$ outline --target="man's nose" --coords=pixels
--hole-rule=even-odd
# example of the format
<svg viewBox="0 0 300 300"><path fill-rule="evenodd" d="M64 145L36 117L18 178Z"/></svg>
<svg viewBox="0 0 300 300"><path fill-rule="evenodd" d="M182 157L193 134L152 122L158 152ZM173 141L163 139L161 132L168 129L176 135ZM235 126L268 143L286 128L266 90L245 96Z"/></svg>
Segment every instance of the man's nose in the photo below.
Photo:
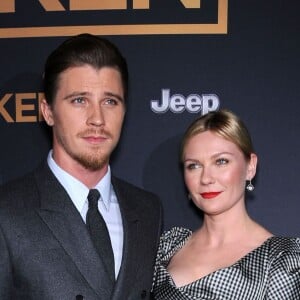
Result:
<svg viewBox="0 0 300 300"><path fill-rule="evenodd" d="M88 125L99 126L103 125L104 123L104 117L103 112L100 105L98 104L96 105L94 105L89 108L87 121Z"/></svg>

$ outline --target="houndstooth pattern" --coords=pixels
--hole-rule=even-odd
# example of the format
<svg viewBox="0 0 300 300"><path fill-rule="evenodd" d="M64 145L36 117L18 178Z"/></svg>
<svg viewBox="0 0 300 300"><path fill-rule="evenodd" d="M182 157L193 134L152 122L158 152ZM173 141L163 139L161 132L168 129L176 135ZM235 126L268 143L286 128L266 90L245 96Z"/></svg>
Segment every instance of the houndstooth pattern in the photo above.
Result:
<svg viewBox="0 0 300 300"><path fill-rule="evenodd" d="M231 266L216 271L202 278L182 287L176 287L171 277L166 268L171 258L185 243L192 232L183 228L175 227L162 235L156 261L153 288L154 299L159 300L300 300L300 238L271 237L260 246L248 254Z"/></svg>

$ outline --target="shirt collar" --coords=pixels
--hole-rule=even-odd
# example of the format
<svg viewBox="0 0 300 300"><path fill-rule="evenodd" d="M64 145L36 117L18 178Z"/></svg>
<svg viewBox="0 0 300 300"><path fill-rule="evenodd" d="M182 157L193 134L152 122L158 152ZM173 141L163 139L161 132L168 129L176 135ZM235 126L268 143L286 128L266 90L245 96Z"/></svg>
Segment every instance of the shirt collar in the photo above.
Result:
<svg viewBox="0 0 300 300"><path fill-rule="evenodd" d="M57 164L54 160L52 156L52 149L48 155L47 160L49 167L56 177L65 189L68 194L76 207L81 212L84 205L87 200L87 196L90 190L84 184L74 177L65 171L59 166ZM103 203L106 210L109 211L111 200L112 199L111 194L112 185L111 184L111 170L109 165L108 170L102 179L98 182L94 188L98 189L101 195L101 199Z"/></svg>

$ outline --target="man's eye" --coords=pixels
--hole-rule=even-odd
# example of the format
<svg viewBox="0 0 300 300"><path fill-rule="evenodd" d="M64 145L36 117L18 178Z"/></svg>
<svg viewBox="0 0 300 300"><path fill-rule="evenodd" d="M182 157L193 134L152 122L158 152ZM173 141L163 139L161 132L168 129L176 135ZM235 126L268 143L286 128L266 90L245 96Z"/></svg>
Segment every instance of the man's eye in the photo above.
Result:
<svg viewBox="0 0 300 300"><path fill-rule="evenodd" d="M114 99L110 98L106 100L105 103L106 104L113 105L117 105L118 103L118 101Z"/></svg>
<svg viewBox="0 0 300 300"><path fill-rule="evenodd" d="M229 162L228 159L223 158L219 158L218 160L217 158L216 164L219 165L224 165L228 163Z"/></svg>
<svg viewBox="0 0 300 300"><path fill-rule="evenodd" d="M79 97L74 99L73 98L72 103L78 104L81 104L85 102L85 101L83 97Z"/></svg>

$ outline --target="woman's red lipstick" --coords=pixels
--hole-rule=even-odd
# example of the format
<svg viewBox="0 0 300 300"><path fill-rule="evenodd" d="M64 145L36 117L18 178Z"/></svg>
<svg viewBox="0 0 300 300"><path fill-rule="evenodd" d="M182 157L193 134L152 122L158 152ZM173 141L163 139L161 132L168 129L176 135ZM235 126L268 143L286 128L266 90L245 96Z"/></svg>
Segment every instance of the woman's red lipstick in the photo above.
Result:
<svg viewBox="0 0 300 300"><path fill-rule="evenodd" d="M201 196L205 199L210 199L215 197L219 195L221 192L204 192L206 193L201 193Z"/></svg>

